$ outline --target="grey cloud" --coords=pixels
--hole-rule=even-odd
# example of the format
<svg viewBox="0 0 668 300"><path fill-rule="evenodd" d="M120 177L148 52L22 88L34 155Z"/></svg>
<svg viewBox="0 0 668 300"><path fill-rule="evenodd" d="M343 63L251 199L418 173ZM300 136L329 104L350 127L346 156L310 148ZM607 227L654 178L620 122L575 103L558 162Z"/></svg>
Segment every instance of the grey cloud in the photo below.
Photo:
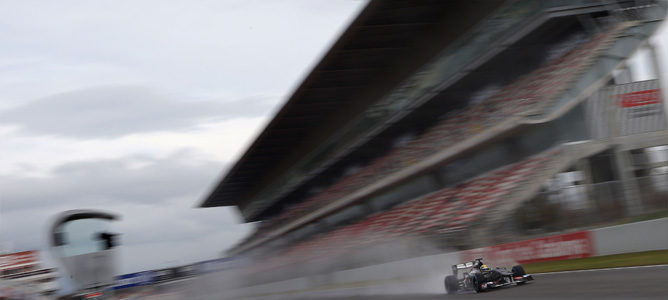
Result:
<svg viewBox="0 0 668 300"><path fill-rule="evenodd" d="M225 120L242 117L254 117L268 114L276 102L267 97L256 97L233 101L190 101L178 100L143 87L133 86L114 86L112 87L100 87L77 90L46 97L15 107L0 112L0 124L18 126L22 133L38 135L56 135L80 138L105 138L122 136L127 134L157 131L174 131L191 129L204 122Z"/></svg>
<svg viewBox="0 0 668 300"><path fill-rule="evenodd" d="M2 207L4 213L22 209L55 205L66 203L70 205L89 205L93 203L107 203L116 205L124 203L135 203L149 205L157 205L169 199L188 196L195 198L200 195L215 178L222 167L221 162L199 161L191 157L191 152L181 152L165 158L153 158L134 156L106 160L73 162L62 165L54 169L48 177L20 177L8 176L0 177L0 188L3 200ZM185 163L189 158L196 163Z"/></svg>

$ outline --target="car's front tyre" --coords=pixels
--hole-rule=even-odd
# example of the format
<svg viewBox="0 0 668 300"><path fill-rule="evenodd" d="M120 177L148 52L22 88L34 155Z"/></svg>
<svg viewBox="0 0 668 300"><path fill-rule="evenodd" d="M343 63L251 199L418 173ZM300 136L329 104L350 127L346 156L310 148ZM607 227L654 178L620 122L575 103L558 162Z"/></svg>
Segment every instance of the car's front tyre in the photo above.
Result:
<svg viewBox="0 0 668 300"><path fill-rule="evenodd" d="M526 273L524 269L521 265L514 265L511 270L513 274L513 276L517 277L520 276L526 275Z"/></svg>
<svg viewBox="0 0 668 300"><path fill-rule="evenodd" d="M484 292L483 285L485 281L484 276L480 273L474 273L471 279L472 279L473 287L475 292L477 293Z"/></svg>
<svg viewBox="0 0 668 300"><path fill-rule="evenodd" d="M518 277L526 275L526 273L524 269L521 265L514 265L511 270L513 275L513 277ZM523 280L522 282L517 282L517 284L524 284Z"/></svg>

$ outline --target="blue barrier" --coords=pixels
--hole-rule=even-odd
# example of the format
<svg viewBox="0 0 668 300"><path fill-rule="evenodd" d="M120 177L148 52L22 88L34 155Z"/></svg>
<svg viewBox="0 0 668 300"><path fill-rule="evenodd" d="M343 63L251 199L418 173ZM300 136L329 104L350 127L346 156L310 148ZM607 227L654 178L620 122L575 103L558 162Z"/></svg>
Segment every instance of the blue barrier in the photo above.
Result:
<svg viewBox="0 0 668 300"><path fill-rule="evenodd" d="M128 274L121 275L116 277L113 287L114 290L127 288L139 286L149 285L155 283L156 275L154 271L143 271L145 272L140 272Z"/></svg>

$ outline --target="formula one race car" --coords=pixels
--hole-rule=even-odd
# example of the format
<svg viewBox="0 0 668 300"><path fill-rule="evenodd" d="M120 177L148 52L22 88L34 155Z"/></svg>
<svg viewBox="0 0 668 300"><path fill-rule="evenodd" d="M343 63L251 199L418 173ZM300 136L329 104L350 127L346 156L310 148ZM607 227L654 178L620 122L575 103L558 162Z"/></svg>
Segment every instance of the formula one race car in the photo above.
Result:
<svg viewBox="0 0 668 300"><path fill-rule="evenodd" d="M455 265L452 266L453 275L445 276L445 289L448 294L452 294L458 291L469 291L482 292L488 289L513 285L520 285L532 280L532 276L526 273L521 265L516 265L509 271L505 268L498 268L491 269L482 263L482 258L478 258L472 261ZM460 272L463 275L459 276Z"/></svg>

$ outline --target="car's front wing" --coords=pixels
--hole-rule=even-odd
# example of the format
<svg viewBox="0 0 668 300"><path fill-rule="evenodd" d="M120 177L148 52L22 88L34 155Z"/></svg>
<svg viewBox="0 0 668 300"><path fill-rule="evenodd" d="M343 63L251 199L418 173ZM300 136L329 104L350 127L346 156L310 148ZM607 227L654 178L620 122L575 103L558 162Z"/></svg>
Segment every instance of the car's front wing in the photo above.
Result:
<svg viewBox="0 0 668 300"><path fill-rule="evenodd" d="M525 283L529 281L533 280L533 276L529 274L525 274L527 275L511 277L513 281L501 283L489 282L483 283L483 289L494 288L502 287L504 286L515 285L519 283Z"/></svg>

